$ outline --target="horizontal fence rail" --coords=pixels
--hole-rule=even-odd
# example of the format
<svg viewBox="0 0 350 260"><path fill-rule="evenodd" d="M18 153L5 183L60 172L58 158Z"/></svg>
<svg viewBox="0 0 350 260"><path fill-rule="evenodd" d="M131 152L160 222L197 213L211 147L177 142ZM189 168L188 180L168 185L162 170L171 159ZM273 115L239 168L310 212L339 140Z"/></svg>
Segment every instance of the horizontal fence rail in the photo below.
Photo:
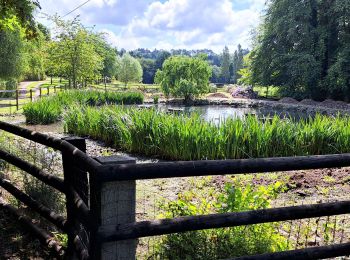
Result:
<svg viewBox="0 0 350 260"><path fill-rule="evenodd" d="M264 254L252 256L247 256L229 259L226 260L286 260L293 259L302 260L321 259L332 258L342 256L350 255L350 243L343 243L343 244L315 247L303 249L285 251L276 253Z"/></svg>
<svg viewBox="0 0 350 260"><path fill-rule="evenodd" d="M64 231L66 231L66 227L65 226L66 220L62 215L56 214L56 213L45 206L39 203L26 194L21 191L14 186L7 180L4 179L0 177L0 186L3 188L23 203L38 213L56 226L60 229Z"/></svg>
<svg viewBox="0 0 350 260"><path fill-rule="evenodd" d="M108 242L116 240L135 239L135 238L160 235L208 229L240 226L283 221L327 216L340 215L350 213L350 201L327 203L320 204L297 206L257 210L241 212L195 216L182 217L170 219L166 219L150 221L145 221L109 227L104 229L100 229L98 235L102 242Z"/></svg>
<svg viewBox="0 0 350 260"><path fill-rule="evenodd" d="M98 179L102 182L133 180L186 177L199 176L230 175L252 173L262 173L278 171L285 171L343 167L350 166L350 154L335 154L333 155L301 156L295 157L283 157L271 158L249 159L224 160L190 161L166 162L138 164L105 165L98 168Z"/></svg>
<svg viewBox="0 0 350 260"><path fill-rule="evenodd" d="M33 131L14 125L1 121L0 122L0 129L24 138L38 143L66 153L68 155L73 157L80 166L82 168L89 171L89 170L93 171L102 164L97 162L97 161L90 157L70 143L64 140Z"/></svg>

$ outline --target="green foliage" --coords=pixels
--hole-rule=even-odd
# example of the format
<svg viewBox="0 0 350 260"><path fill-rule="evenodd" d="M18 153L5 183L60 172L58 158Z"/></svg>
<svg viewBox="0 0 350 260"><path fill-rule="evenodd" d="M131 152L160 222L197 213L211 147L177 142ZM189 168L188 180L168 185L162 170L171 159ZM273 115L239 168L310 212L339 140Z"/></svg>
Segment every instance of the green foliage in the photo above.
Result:
<svg viewBox="0 0 350 260"><path fill-rule="evenodd" d="M156 94L153 98L153 102L154 104L158 104L159 102L159 96L157 95Z"/></svg>
<svg viewBox="0 0 350 260"><path fill-rule="evenodd" d="M143 71L143 77L142 82L146 84L153 84L156 71L156 64L154 60L150 59L146 59L142 58L144 59L140 59L140 63L142 67Z"/></svg>
<svg viewBox="0 0 350 260"><path fill-rule="evenodd" d="M63 76L70 78L74 88L78 88L78 81L95 78L103 68L103 59L97 51L98 47L96 44L96 34L84 27L78 19L76 19L65 21L56 16L52 18L56 25L57 34L54 41L49 46L48 54L49 66L49 74ZM51 63L57 63L55 65Z"/></svg>
<svg viewBox="0 0 350 260"><path fill-rule="evenodd" d="M143 71L140 63L137 59L133 58L130 54L127 53L122 56L122 58L117 59L117 79L119 80L125 84L126 87L129 82L141 82L142 80Z"/></svg>
<svg viewBox="0 0 350 260"><path fill-rule="evenodd" d="M244 64L244 51L241 46L240 44L239 44L233 55L232 63L231 68L232 66L232 70L230 70L230 81L233 83L237 83L239 80L241 76L242 75L238 72L243 68Z"/></svg>
<svg viewBox="0 0 350 260"><path fill-rule="evenodd" d="M25 28L25 31L27 38L32 38L36 36L37 30L33 14L35 10L40 6L38 0L20 0L22 1L14 0L0 0L0 31L8 29L11 29L12 25L12 20L15 16L20 25Z"/></svg>
<svg viewBox="0 0 350 260"><path fill-rule="evenodd" d="M229 83L230 81L230 69L231 59L228 47L226 45L225 47L222 54L221 59L221 78L223 79L223 83Z"/></svg>
<svg viewBox="0 0 350 260"><path fill-rule="evenodd" d="M18 85L18 84L17 80L12 78L13 79L8 79L10 80L0 82L0 89L3 90L16 90ZM5 98L7 98L15 96L15 92L10 92L6 93L2 93L1 92L0 97Z"/></svg>
<svg viewBox="0 0 350 260"><path fill-rule="evenodd" d="M125 151L143 154L149 156L156 155L162 158L178 160L229 159L289 156L323 154L345 153L350 152L350 117L344 117L338 116L334 118L320 115L316 115L316 117L302 120L296 122L290 119L281 119L276 116L271 120L262 121L253 116L242 119L236 118L228 119L219 125L205 121L195 114L189 117L185 116L176 116L158 112L154 110L139 110L134 108L106 107L99 109L88 107L77 107L68 110L64 118L67 131L74 134L87 135L106 142Z"/></svg>
<svg viewBox="0 0 350 260"><path fill-rule="evenodd" d="M37 101L30 103L26 104L23 108L23 114L24 114L26 118L26 122L30 124L48 124L53 123L59 120L61 116L62 112L62 106L54 96L52 97L45 97Z"/></svg>
<svg viewBox="0 0 350 260"><path fill-rule="evenodd" d="M278 224L272 223L229 228L205 230L183 233L167 235L159 241L151 257L159 257L162 259L221 259L246 255L252 255L270 252L282 251L288 249L287 243L287 239L280 235L277 231ZM177 200L161 204L161 209L165 212L161 217L170 218L182 216L188 216L218 213L236 212L270 208L270 199L274 199L283 186L280 182L266 187L262 186L254 188L252 184L241 188L241 184L237 180L234 184L228 183L225 187L223 192L217 192L212 189L207 192L201 193L196 190L187 191L179 194Z"/></svg>
<svg viewBox="0 0 350 260"><path fill-rule="evenodd" d="M89 91L85 91L71 90L73 91L59 92L56 96L46 97L34 102L26 104L23 108L23 113L26 118L26 122L30 124L49 124L60 120L63 112L67 108L77 103L82 105L99 106L106 104L139 104L143 103L143 94L136 92L111 92Z"/></svg>
<svg viewBox="0 0 350 260"><path fill-rule="evenodd" d="M155 79L156 83L160 84L166 96L172 95L176 97L184 97L186 102L195 97L208 92L209 90L209 79L212 73L211 68L207 62L207 61L197 57L193 58L184 56L172 56L165 61L163 65L162 70L157 71Z"/></svg>
<svg viewBox="0 0 350 260"><path fill-rule="evenodd" d="M350 80L349 57L350 36L349 25L350 10L349 1L343 0L330 1L326 0L293 1L283 0L273 0L269 2L263 25L260 28L255 40L255 47L252 53L252 81L263 86L270 85L281 86L282 94L300 98L310 97L316 99L333 98L350 100Z"/></svg>
<svg viewBox="0 0 350 260"><path fill-rule="evenodd" d="M18 78L22 75L24 58L23 53L24 49L24 45L23 40L21 34L21 29L18 25L14 25L14 30L10 30L6 29L4 30L0 30L0 55L1 59L0 66L0 79Z"/></svg>
<svg viewBox="0 0 350 260"><path fill-rule="evenodd" d="M39 31L36 38L30 41L25 41L25 65L24 69L25 79L30 80L41 80L45 79L45 72L46 68L45 64L46 60L46 52L45 54L46 46L46 40L44 34L40 31Z"/></svg>

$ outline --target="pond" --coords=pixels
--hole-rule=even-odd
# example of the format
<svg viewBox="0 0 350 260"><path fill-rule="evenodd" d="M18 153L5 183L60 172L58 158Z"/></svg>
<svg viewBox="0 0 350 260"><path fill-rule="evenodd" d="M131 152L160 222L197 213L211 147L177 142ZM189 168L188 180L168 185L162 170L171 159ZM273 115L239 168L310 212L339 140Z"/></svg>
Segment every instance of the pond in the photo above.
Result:
<svg viewBox="0 0 350 260"><path fill-rule="evenodd" d="M188 106L168 105L160 104L155 106L153 105L140 105L139 107L143 108L147 108L156 107L160 111L168 113L179 114L179 115L184 114L198 113L201 117L207 121L213 121L217 123L229 118L243 118L249 115L254 115L262 119L267 119L273 117L275 114L281 118L292 118L298 120L311 116L306 113L301 111L272 108L261 107L257 108L237 107L230 106L226 105L217 105L195 106Z"/></svg>

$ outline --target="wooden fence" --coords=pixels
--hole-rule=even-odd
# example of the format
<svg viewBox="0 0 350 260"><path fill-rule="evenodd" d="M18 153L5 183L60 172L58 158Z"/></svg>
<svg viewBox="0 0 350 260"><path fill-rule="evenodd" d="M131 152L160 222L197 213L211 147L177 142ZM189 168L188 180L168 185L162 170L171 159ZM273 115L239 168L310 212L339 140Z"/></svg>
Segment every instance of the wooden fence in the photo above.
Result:
<svg viewBox="0 0 350 260"><path fill-rule="evenodd" d="M137 238L198 230L238 226L337 215L350 213L350 201L317 204L256 210L241 212L184 217L136 222L135 218L136 196L136 180L163 178L172 178L209 175L269 173L269 172L340 167L350 166L350 154L258 159L170 162L136 164L134 159L122 157L108 157L92 158L85 153L86 149L85 139L79 138L73 138L59 139L11 125L0 121L0 129L55 149L62 153L64 176L64 180L43 171L35 166L5 151L0 150L0 158L30 174L46 184L65 194L66 200L67 219L53 212L25 194L7 180L0 179L0 185L6 190L34 211L38 213L68 235L68 246L64 254L67 259L136 259ZM350 255L350 243L343 243L334 245L324 246L253 256L246 256L238 259L318 259ZM49 233L36 226L26 216L19 219L44 243L52 247L58 255L63 255L63 249L52 237ZM10 211L15 215L19 215L18 210L11 206L2 202L0 206Z"/></svg>
<svg viewBox="0 0 350 260"><path fill-rule="evenodd" d="M19 110L19 107L26 104L26 103L33 102L36 98L40 98L44 96L48 96L55 93L60 90L67 89L67 85L65 84L63 85L57 85L52 86L40 87L28 89L18 90L20 89L14 90L0 90L0 98L0 102L7 101L10 103L6 104L2 104L1 107L16 107L16 110ZM8 95L11 97L1 97L1 96L5 96L3 95ZM24 100L28 102L21 102L19 101Z"/></svg>

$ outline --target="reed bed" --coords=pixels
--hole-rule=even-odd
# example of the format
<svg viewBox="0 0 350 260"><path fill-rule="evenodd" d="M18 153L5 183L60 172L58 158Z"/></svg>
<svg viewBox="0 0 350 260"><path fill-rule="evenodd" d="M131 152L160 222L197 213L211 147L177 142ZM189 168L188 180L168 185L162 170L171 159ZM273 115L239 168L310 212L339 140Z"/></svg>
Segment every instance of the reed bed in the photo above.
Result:
<svg viewBox="0 0 350 260"><path fill-rule="evenodd" d="M142 104L144 98L142 94L138 92L104 92L93 90L71 90L69 91L61 92L54 96L41 98L40 100L24 105L23 112L26 118L26 122L30 124L49 124L60 120L64 110L70 107L76 103L81 105L98 106L109 104L123 104L127 105L136 104Z"/></svg>
<svg viewBox="0 0 350 260"><path fill-rule="evenodd" d="M319 115L298 121L290 119L281 119L276 116L269 120L264 122L254 116L250 116L243 119L235 118L225 120L218 125L203 120L199 115L183 116L178 116L162 113L153 109L147 110L110 106L104 106L99 109L87 106L76 106L68 110L64 118L65 128L67 132L104 141L108 144L124 151L173 160L233 159L306 155L341 153L350 152L350 117L328 117Z"/></svg>

